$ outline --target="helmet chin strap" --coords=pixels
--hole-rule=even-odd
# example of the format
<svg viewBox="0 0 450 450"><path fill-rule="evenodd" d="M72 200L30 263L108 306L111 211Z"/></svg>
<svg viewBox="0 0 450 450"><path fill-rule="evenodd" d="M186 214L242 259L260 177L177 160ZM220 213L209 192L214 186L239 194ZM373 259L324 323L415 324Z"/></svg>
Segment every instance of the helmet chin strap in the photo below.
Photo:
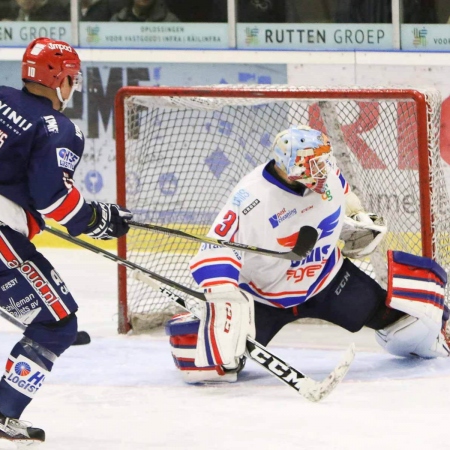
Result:
<svg viewBox="0 0 450 450"><path fill-rule="evenodd" d="M75 88L75 86L72 86L68 98L64 100L62 96L60 87L57 87L56 89L56 93L58 98L61 103L61 108L60 106L59 112L63 112L67 106L73 95Z"/></svg>

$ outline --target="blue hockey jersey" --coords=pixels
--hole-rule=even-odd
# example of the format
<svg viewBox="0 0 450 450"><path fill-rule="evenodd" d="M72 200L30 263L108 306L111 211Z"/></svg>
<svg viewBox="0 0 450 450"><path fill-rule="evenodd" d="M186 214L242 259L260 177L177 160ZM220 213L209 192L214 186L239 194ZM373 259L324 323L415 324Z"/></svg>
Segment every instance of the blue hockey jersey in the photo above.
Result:
<svg viewBox="0 0 450 450"><path fill-rule="evenodd" d="M84 137L79 127L64 115L54 109L49 99L31 94L25 88L21 90L0 85L0 221L14 229L28 235L30 239L45 226L43 217L52 218L65 226L70 234L75 236L85 231L92 215L92 208L84 199L73 183L73 176L76 168L81 159L84 148Z"/></svg>

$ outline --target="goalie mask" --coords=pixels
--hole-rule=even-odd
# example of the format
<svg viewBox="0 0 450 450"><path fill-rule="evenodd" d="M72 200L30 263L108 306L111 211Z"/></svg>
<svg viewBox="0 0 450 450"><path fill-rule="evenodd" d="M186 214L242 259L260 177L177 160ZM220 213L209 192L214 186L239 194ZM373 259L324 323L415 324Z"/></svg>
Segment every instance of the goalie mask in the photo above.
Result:
<svg viewBox="0 0 450 450"><path fill-rule="evenodd" d="M275 137L274 143L272 149L276 165L288 176L289 180L300 182L310 189L320 193L325 192L325 185L329 169L331 165L330 159L332 150L330 140L326 135L319 131L306 126L293 126L288 129L281 132Z"/></svg>
<svg viewBox="0 0 450 450"><path fill-rule="evenodd" d="M22 63L22 81L34 82L48 87L55 90L61 103L61 107L60 111L63 111L72 97L75 90L80 91L82 87L81 64L79 57L75 49L70 45L65 42L55 40L48 38L42 37L34 40L29 44L24 53ZM67 99L62 99L61 88L61 84L67 76L71 86L71 90Z"/></svg>

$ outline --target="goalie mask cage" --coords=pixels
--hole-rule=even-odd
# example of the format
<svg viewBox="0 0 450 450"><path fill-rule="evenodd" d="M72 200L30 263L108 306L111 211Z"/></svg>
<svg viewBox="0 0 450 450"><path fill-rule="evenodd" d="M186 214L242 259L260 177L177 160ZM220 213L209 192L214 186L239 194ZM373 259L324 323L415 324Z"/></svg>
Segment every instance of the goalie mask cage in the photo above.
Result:
<svg viewBox="0 0 450 450"><path fill-rule="evenodd" d="M440 93L433 89L361 88L312 88L266 85L225 85L205 87L124 87L116 95L117 177L118 203L132 210L136 221L161 225L200 235L205 234L236 183L255 167L271 159L271 144L276 134L294 124L306 124L327 134L331 139L334 155L341 170L367 211L376 213L386 218L389 231L375 253L357 264L386 287L386 254L387 248L435 258L447 271L450 264L450 248L447 228L449 223L449 202L439 149L440 115ZM163 234L133 229L119 241L118 251L120 256L190 288L198 290L189 272L189 260L199 248L199 243ZM160 293L153 291L144 283L134 280L124 267L119 267L119 332L143 332L161 324L176 311L176 305ZM189 301L196 301L175 289L175 293Z"/></svg>

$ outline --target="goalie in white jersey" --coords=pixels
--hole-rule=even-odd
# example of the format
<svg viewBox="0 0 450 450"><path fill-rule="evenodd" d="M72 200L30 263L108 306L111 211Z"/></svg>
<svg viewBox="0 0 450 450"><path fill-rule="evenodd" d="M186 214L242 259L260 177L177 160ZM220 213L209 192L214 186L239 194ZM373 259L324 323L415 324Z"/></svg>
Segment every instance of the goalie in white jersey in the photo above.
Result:
<svg viewBox="0 0 450 450"><path fill-rule="evenodd" d="M235 381L245 361L245 346L248 335L265 346L287 324L301 318L320 318L355 333L365 326L376 330L377 341L388 351L399 356L416 356L427 358L450 355L442 330L448 315L444 302L444 291L447 279L445 271L433 260L400 252L388 252L389 270L389 286L387 291L348 259L363 258L373 252L388 229L382 217L366 212L333 161L331 143L324 133L305 126L294 126L278 134L273 142L273 160L256 168L238 183L210 229L208 236L217 239L250 245L281 252L290 250L296 242L302 225L309 225L317 229L319 237L311 253L301 261L291 261L253 253L237 251L216 245L204 244L189 264L193 277L204 290L208 302L200 302L196 318L191 314L176 315L165 327L170 338L174 360L187 382L220 381ZM337 246L340 239L346 243L342 250Z"/></svg>

